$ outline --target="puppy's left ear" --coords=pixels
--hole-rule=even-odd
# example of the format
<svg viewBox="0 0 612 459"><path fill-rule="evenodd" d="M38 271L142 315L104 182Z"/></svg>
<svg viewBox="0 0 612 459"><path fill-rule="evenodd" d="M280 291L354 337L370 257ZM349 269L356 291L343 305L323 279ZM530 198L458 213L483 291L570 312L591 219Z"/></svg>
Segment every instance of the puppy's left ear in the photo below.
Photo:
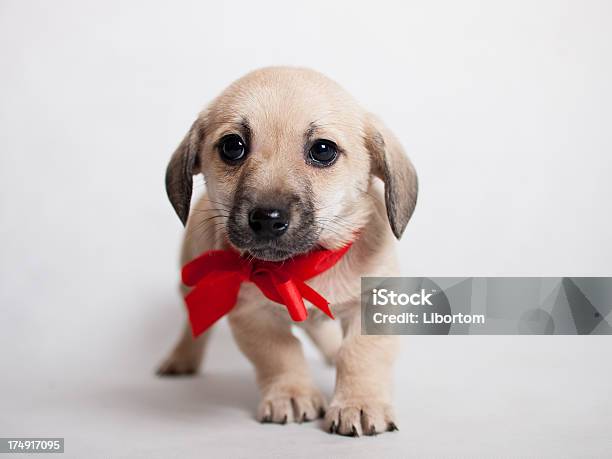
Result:
<svg viewBox="0 0 612 459"><path fill-rule="evenodd" d="M397 239L401 238L406 226L412 215L416 205L418 192L418 181L415 168L406 155L403 148L395 136L386 128L382 122L372 115L369 115L366 127L366 146L372 158L372 173L384 182L386 210L391 228Z"/></svg>
<svg viewBox="0 0 612 459"><path fill-rule="evenodd" d="M165 183L168 197L173 207L183 224L186 225L190 210L190 205L193 186L193 176L199 173L199 150L203 136L203 131L202 124L199 118L192 125L190 129L172 156L166 170Z"/></svg>

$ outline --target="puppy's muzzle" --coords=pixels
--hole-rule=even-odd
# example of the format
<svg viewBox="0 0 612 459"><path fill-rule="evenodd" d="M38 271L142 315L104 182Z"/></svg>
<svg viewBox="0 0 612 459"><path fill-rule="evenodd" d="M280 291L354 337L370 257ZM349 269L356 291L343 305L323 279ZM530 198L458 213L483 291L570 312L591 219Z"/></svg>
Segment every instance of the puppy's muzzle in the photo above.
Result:
<svg viewBox="0 0 612 459"><path fill-rule="evenodd" d="M243 187L235 194L234 203L227 222L227 235L230 243L238 249L249 252L254 258L271 261L279 261L310 250L317 243L318 233L315 226L314 207L308 196L302 198L293 193L278 191L274 193L258 193L250 187Z"/></svg>
<svg viewBox="0 0 612 459"><path fill-rule="evenodd" d="M281 236L288 230L290 219L289 212L283 209L269 208L262 208L258 207L250 211L248 217L248 223L256 239L260 241L266 241L275 239Z"/></svg>

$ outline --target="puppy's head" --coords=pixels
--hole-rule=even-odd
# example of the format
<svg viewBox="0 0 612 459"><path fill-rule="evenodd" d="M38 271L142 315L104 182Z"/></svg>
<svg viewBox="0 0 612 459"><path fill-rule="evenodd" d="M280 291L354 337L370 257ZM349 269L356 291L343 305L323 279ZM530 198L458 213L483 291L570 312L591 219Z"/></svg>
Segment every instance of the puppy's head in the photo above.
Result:
<svg viewBox="0 0 612 459"><path fill-rule="evenodd" d="M291 68L267 68L249 74L231 85L201 113L174 154L167 168L166 185L169 198L184 225L189 215L193 174L204 174L212 214L203 217L224 230L229 242L238 249L260 259L278 261L310 250L316 247L337 248L354 239L356 233L367 224L373 197L368 190L373 175L385 182L385 199L390 226L396 237L400 237L415 207L417 194L417 181L414 169L395 138L382 124L360 108L353 99L334 82L313 71Z"/></svg>

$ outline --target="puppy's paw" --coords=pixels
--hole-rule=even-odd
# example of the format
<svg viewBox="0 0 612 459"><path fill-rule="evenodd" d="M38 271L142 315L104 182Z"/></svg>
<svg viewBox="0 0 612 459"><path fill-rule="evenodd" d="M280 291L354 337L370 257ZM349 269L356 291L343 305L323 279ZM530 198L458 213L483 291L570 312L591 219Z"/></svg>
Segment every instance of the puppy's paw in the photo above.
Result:
<svg viewBox="0 0 612 459"><path fill-rule="evenodd" d="M398 430L393 411L390 405L380 402L365 400L351 400L341 403L333 401L326 413L324 423L324 429L331 433L349 436L374 435L384 432Z"/></svg>
<svg viewBox="0 0 612 459"><path fill-rule="evenodd" d="M192 356L183 354L183 353L174 352L163 361L156 371L156 374L161 377L184 376L189 376L197 374L200 362L199 359Z"/></svg>
<svg viewBox="0 0 612 459"><path fill-rule="evenodd" d="M266 391L264 396L259 405L257 413L257 419L263 423L274 423L285 424L289 422L296 422L300 423L314 420L323 416L327 405L325 398L317 389L309 386L304 386L297 385L293 386L272 387Z"/></svg>

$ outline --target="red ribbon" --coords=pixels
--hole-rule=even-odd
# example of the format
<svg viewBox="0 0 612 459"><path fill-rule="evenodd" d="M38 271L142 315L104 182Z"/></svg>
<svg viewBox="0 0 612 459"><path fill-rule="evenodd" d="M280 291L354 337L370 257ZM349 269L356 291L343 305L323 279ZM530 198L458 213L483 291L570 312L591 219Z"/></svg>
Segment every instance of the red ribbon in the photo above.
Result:
<svg viewBox="0 0 612 459"><path fill-rule="evenodd" d="M334 266L350 248L350 244L338 250L318 250L281 262L272 262L246 258L231 250L215 250L206 252L183 267L182 272L182 281L186 285L194 288L185 297L190 323L194 337L198 336L231 310L235 305L240 287L243 282L253 282L267 298L275 302L285 305L292 319L298 322L305 320L308 315L304 302L304 298L333 319L328 301L304 282Z"/></svg>

